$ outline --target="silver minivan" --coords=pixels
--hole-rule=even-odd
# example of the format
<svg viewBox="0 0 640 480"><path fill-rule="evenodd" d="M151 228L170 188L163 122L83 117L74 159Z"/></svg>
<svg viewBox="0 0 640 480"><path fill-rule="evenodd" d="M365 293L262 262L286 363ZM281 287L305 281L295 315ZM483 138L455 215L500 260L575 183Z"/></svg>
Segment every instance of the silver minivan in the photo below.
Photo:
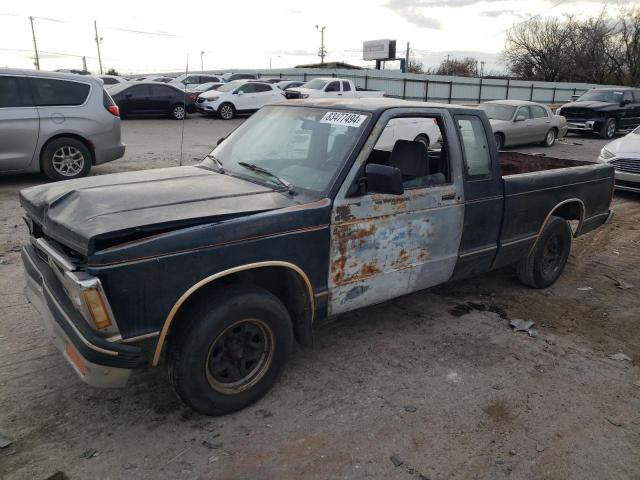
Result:
<svg viewBox="0 0 640 480"><path fill-rule="evenodd" d="M0 69L0 173L42 172L53 181L82 177L88 174L92 166L114 160L124 155L125 146L121 141L120 121L118 107L104 89L102 81L94 77L52 72L9 69Z"/></svg>

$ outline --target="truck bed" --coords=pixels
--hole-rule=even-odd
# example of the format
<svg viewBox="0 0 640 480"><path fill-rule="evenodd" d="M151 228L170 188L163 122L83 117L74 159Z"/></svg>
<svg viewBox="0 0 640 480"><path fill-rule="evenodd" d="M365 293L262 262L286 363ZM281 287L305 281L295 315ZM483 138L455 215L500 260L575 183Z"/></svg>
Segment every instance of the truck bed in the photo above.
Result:
<svg viewBox="0 0 640 480"><path fill-rule="evenodd" d="M501 151L499 154L499 160L503 176L515 175L534 172L566 168L589 165L592 165L594 162L556 158L540 155L527 154L518 152Z"/></svg>
<svg viewBox="0 0 640 480"><path fill-rule="evenodd" d="M500 247L496 266L507 265L525 256L535 241L540 229L553 209L558 207L563 209L563 214L577 221L575 228L575 236L591 231L604 223L608 219L610 198L613 191L614 169L610 165L591 162L565 159L512 152L501 152L499 159L501 168L504 193L504 218L500 236Z"/></svg>

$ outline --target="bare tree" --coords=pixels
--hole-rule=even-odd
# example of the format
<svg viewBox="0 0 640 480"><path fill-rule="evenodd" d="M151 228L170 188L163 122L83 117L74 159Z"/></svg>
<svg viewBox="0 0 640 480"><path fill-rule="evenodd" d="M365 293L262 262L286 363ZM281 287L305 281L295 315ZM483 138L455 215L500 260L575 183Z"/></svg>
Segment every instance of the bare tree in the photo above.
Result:
<svg viewBox="0 0 640 480"><path fill-rule="evenodd" d="M528 22L517 24L507 32L506 45L503 56L508 67L513 75L524 78L549 81L559 81L566 75L568 67L567 62L567 46L570 42L574 32L574 22L571 20L563 22L558 19L543 19L537 18Z"/></svg>
<svg viewBox="0 0 640 480"><path fill-rule="evenodd" d="M620 17L617 37L619 45L618 55L611 54L619 70L622 82L627 85L637 86L640 82L640 8L623 10Z"/></svg>
<svg viewBox="0 0 640 480"><path fill-rule="evenodd" d="M466 57L462 59L447 59L442 61L437 69L436 68L435 74L440 75L473 76L477 75L477 65L478 63L476 59L471 57Z"/></svg>
<svg viewBox="0 0 640 480"><path fill-rule="evenodd" d="M408 64L406 66L406 71L409 73L415 73L420 74L424 73L424 67L422 62L418 61L415 57L411 57L409 60Z"/></svg>

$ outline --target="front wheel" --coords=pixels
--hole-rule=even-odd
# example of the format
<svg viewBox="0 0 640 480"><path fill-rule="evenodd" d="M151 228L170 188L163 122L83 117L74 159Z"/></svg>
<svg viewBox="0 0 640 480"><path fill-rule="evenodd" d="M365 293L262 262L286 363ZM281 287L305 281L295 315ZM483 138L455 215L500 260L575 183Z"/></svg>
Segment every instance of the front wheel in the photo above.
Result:
<svg viewBox="0 0 640 480"><path fill-rule="evenodd" d="M497 150L499 151L503 149L504 143L504 138L502 134L498 133L496 134L494 134L494 138Z"/></svg>
<svg viewBox="0 0 640 480"><path fill-rule="evenodd" d="M608 118L601 128L599 132L599 137L605 139L609 139L613 138L616 132L616 120L613 118Z"/></svg>
<svg viewBox="0 0 640 480"><path fill-rule="evenodd" d="M220 117L224 120L228 120L232 119L235 115L235 110L232 104L228 103L223 103L219 108L218 113Z"/></svg>
<svg viewBox="0 0 640 480"><path fill-rule="evenodd" d="M549 147L553 146L555 142L557 137L556 130L552 128L547 133L543 142L544 147Z"/></svg>
<svg viewBox="0 0 640 480"><path fill-rule="evenodd" d="M249 285L236 285L221 288L212 295L203 297L200 303L188 309L181 318L182 323L170 341L168 352L169 377L178 397L197 412L207 415L223 415L243 408L262 398L272 387L284 367L292 346L293 337L291 320L288 311L279 299L265 289Z"/></svg>
<svg viewBox="0 0 640 480"><path fill-rule="evenodd" d="M568 223L564 218L552 216L539 237L534 249L529 256L519 262L517 266L517 274L520 281L529 286L540 289L549 287L557 280L563 271L570 253L572 232Z"/></svg>
<svg viewBox="0 0 640 480"><path fill-rule="evenodd" d="M176 104L171 107L170 112L170 117L175 120L183 120L186 116L186 110L184 105L182 104Z"/></svg>

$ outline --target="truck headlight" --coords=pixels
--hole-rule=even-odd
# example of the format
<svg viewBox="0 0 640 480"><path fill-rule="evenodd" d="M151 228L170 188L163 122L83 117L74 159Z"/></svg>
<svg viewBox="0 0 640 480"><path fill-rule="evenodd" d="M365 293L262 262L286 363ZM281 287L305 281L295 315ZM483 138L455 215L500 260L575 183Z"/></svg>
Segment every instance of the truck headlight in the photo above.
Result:
<svg viewBox="0 0 640 480"><path fill-rule="evenodd" d="M600 153L599 158L601 160L605 161L611 159L615 157L615 154L610 151L605 148L607 147L603 147Z"/></svg>
<svg viewBox="0 0 640 480"><path fill-rule="evenodd" d="M109 313L105 305L100 292L97 288L87 288L82 291L83 298L95 326L99 330L107 328L112 324Z"/></svg>

